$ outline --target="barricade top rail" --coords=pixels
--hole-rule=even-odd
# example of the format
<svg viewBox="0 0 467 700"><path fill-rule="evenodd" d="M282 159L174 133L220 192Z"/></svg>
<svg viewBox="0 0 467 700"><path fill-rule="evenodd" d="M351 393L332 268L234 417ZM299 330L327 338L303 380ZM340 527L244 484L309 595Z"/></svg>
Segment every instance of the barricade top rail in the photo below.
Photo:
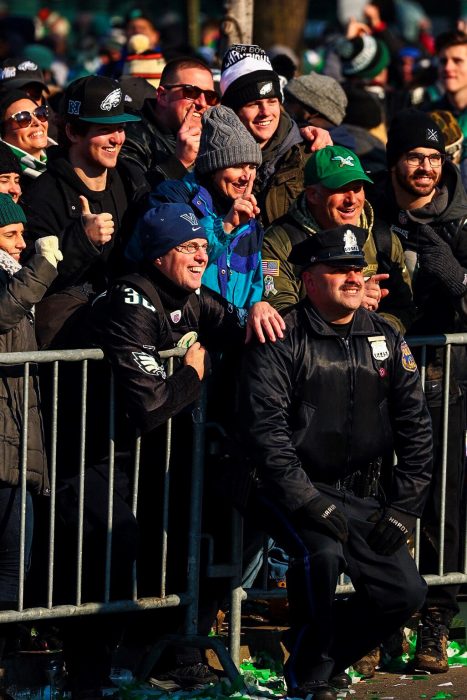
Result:
<svg viewBox="0 0 467 700"><path fill-rule="evenodd" d="M450 334L433 335L419 336L407 336L406 340L409 346L420 346L425 345L442 346L450 344L455 345L462 345L467 344L467 333L454 333Z"/></svg>
<svg viewBox="0 0 467 700"><path fill-rule="evenodd" d="M0 364L20 364L29 362L38 363L43 363L59 361L67 361L69 362L87 360L104 360L104 354L102 350L97 348L90 348L86 349L60 350L43 350L23 352L0 353ZM171 357L183 357L186 353L186 348L175 347L169 350L160 351L159 356L163 359L167 359Z"/></svg>

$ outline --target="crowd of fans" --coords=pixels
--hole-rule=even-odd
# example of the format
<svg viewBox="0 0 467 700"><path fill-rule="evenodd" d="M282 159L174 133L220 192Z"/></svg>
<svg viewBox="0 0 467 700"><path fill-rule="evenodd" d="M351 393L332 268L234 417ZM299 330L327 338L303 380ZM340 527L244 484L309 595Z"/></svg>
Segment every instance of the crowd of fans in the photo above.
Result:
<svg viewBox="0 0 467 700"><path fill-rule="evenodd" d="M465 331L467 280L467 33L463 22L435 37L423 12L410 35L384 15L388 4L373 2L363 7L364 23L354 19L326 31L320 43L300 58L288 47L263 48L239 43L224 50L221 22L205 22L201 47L190 47L147 14L134 9L122 23L84 15L73 25L55 12L41 11L34 26L12 16L0 17L0 32L6 32L0 74L0 291L4 301L0 315L0 336L3 352L102 346L116 377L119 401L114 551L120 553L113 569L114 597L128 597L133 560L140 558L141 589L150 591L149 579L159 559L150 546L154 536L152 494L162 488L152 462L164 443L158 428L175 415L173 462L181 492L190 497L185 475L188 452L186 408L195 400L212 364L208 386L211 417L227 436L207 460L206 527L227 547L226 513L212 506L220 499L210 493L220 461L235 464L241 412L237 383L245 342L281 342L285 327L283 316L306 296L306 286L292 249L306 239L343 225L365 230L363 308L376 313L402 334L431 335ZM448 571L460 571L465 457L465 354L456 348L450 382L446 488L442 482L442 387L444 360L438 349L429 354L425 387L434 433L434 472L422 520L421 573L438 572L440 492L445 488L447 502L443 566ZM24 391L17 366L3 367L0 374L3 427L0 469L0 610L15 608L18 599L20 530L19 523ZM29 380L26 529L26 569L42 522L34 522L34 500L50 493L44 424L49 423L49 378L32 371ZM86 620L62 629L72 697L95 697L108 675L112 629ZM446 672L449 626L457 610L458 586L431 586L421 611L417 669ZM108 456L101 435L95 434L86 466L91 495L85 504L92 516L88 565L102 567L103 550L96 532L105 533ZM61 419L66 439L58 454L58 515L63 519L63 547L77 526L70 514L76 491L75 415L69 405ZM188 687L215 679L198 649L176 648L162 660L154 673ZM129 503L129 467L135 428L143 434L141 502L136 524ZM205 579L200 590L199 631L208 633L226 590ZM169 571L175 586L182 585L186 518L178 512L174 527L177 556ZM189 349L170 378L158 352L178 344ZM380 639L379 647L355 664L364 676L371 677L388 640ZM258 563L260 546L246 523L245 548ZM243 490L237 482L252 475L236 467L230 497ZM101 376L91 386L97 416L100 409ZM139 623L127 624L127 638L143 637ZM93 601L98 589L88 580L83 595ZM9 643L7 633L0 637L0 659ZM169 620L167 632L177 628L178 620Z"/></svg>

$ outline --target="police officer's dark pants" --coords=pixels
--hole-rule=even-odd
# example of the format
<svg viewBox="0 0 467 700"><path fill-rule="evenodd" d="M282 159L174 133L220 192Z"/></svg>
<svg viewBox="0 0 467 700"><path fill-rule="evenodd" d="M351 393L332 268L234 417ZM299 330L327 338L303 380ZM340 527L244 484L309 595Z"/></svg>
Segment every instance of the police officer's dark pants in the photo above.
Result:
<svg viewBox="0 0 467 700"><path fill-rule="evenodd" d="M284 670L289 690L310 680L328 680L342 671L374 647L381 639L395 631L424 603L427 586L419 574L405 545L392 556L378 556L369 547L366 540L373 526L367 519L380 505L375 498L358 498L347 491L340 491L328 486L318 487L328 494L348 518L349 539L345 546L331 536L312 529L297 528L290 515L262 495L255 495L253 507L269 533L292 558L287 577L287 585L291 618L291 629L284 641L290 654ZM344 571L351 579L356 591L344 599L336 599L335 593L338 577Z"/></svg>

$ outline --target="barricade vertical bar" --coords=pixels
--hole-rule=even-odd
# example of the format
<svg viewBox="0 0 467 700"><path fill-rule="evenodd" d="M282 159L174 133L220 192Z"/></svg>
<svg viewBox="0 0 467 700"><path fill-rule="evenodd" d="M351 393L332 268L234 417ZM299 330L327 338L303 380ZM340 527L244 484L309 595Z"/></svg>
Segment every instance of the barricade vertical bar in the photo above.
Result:
<svg viewBox="0 0 467 700"><path fill-rule="evenodd" d="M201 396L193 411L193 449L192 472L191 495L188 538L188 570L187 583L189 599L185 621L185 635L198 634L198 608L200 565L201 519L203 489L206 407L206 389L203 382Z"/></svg>
<svg viewBox="0 0 467 700"><path fill-rule="evenodd" d="M134 473L134 477L132 493L132 512L135 518L137 517L137 506L138 502L139 480L140 460L141 452L141 437L138 431L135 443ZM138 597L137 574L137 562L135 561L133 565L132 578L132 599L136 601Z"/></svg>
<svg viewBox="0 0 467 700"><path fill-rule="evenodd" d="M262 585L265 590L268 588L269 560L269 537L265 532L264 535L262 548L263 552L262 553L263 561L261 570L262 578Z"/></svg>
<svg viewBox="0 0 467 700"><path fill-rule="evenodd" d="M58 387L59 365L58 361L53 363L52 407L51 437L49 472L51 494L50 495L49 530L48 586L47 599L47 607L51 608L53 604L54 566L55 536L56 496L56 469L58 426Z"/></svg>
<svg viewBox="0 0 467 700"><path fill-rule="evenodd" d="M21 434L21 453L20 476L21 499L20 512L20 550L18 598L18 610L22 612L24 605L25 560L25 537L26 515L27 462L28 442L29 399L29 361L24 364L23 383L23 403L22 410L23 416Z"/></svg>
<svg viewBox="0 0 467 700"><path fill-rule="evenodd" d="M166 448L165 453L164 476L163 501L163 516L162 539L162 555L161 559L162 563L160 585L160 596L165 598L166 592L167 558L168 536L169 506L170 482L171 441L172 437L172 419L168 419L166 427ZM173 375L173 358L170 356L167 366L167 376Z"/></svg>
<svg viewBox="0 0 467 700"><path fill-rule="evenodd" d="M115 414L114 410L115 398L115 391L113 373L110 378L110 403L109 426L109 458L108 503L106 546L105 581L105 595L104 599L106 603L110 600L111 564L112 548L113 510L114 487L115 469Z"/></svg>
<svg viewBox="0 0 467 700"><path fill-rule="evenodd" d="M230 654L234 663L239 667L240 661L240 646L241 624L241 607L243 594L242 581L242 553L243 531L243 519L240 514L236 509L232 509L232 556L236 571L235 575L232 579L231 606L230 622L229 627L229 648Z"/></svg>
<svg viewBox="0 0 467 700"><path fill-rule="evenodd" d="M447 344L445 349L444 356L444 371L443 394L442 434L442 460L441 483L441 506L440 511L439 558L438 575L442 576L444 572L445 529L446 499L447 459L448 428L449 420L449 394L450 380L451 358L451 345Z"/></svg>
<svg viewBox="0 0 467 700"><path fill-rule="evenodd" d="M416 524L414 544L415 549L414 554L414 558L416 563L417 569L419 569L420 559L420 542L421 530L420 519L417 519ZM420 356L419 369L421 379L422 389L424 392L425 390L426 364L427 346L423 345L421 348Z"/></svg>
<svg viewBox="0 0 467 700"><path fill-rule="evenodd" d="M82 575L83 553L83 537L84 515L84 499L85 477L85 451L86 429L86 404L87 382L87 360L83 360L82 371L81 413L80 430L81 439L80 450L79 475L79 491L78 514L78 529L77 560L76 605L81 605L82 599Z"/></svg>

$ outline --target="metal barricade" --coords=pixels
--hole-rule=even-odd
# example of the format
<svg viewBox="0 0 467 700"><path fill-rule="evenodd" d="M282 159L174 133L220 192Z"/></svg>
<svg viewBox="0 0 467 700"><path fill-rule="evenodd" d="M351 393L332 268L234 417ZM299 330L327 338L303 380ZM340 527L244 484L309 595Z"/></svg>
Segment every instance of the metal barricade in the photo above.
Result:
<svg viewBox="0 0 467 700"><path fill-rule="evenodd" d="M407 337L407 342L411 348L420 348L420 358L418 365L423 385L425 386L427 347L444 347L443 398L441 484L441 506L439 527L440 537L440 549L438 559L438 573L422 575L429 585L456 584L467 583L467 522L464 523L463 563L464 567L462 571L444 571L446 497L447 441L449 414L449 381L451 370L451 346L467 346L467 334L457 332L456 334ZM230 602L230 623L232 627L230 638L230 650L235 663L239 661L241 615L242 601L248 599L261 599L286 598L287 592L285 588L268 589L268 569L267 562L268 548L266 535L263 550L263 566L260 574L261 580L260 587L242 589L238 579L233 579ZM232 558L238 563L242 561L241 533L242 529L241 519L235 511L233 518L236 533L233 544L237 547ZM353 593L354 587L342 576L336 589L336 595ZM414 543L414 556L418 567L420 552L420 521L417 521ZM464 508L465 516L467 518L467 508ZM467 366L465 372L467 377Z"/></svg>
<svg viewBox="0 0 467 700"><path fill-rule="evenodd" d="M205 393L192 411L193 433L190 503L185 504L189 511L189 525L187 533L187 565L186 590L167 591L167 556L170 546L168 534L172 424L171 418L166 425L166 441L163 496L160 506L162 515L162 539L160 546L162 563L158 596L138 597L136 563L132 571L132 597L124 600L111 600L111 574L113 535L113 514L115 463L115 407L114 384L111 377L109 389L108 484L108 500L105 557L104 591L103 600L83 601L83 539L85 498L86 452L88 438L87 413L91 394L88 384L89 362L103 362L103 352L98 349L0 353L0 365L23 365L24 394L21 440L20 486L21 490L19 592L17 610L0 610L0 623L39 620L78 616L142 611L181 606L185 609L184 628L182 634L163 637L154 647L138 671L138 678L145 679L165 645L176 643L214 649L229 677L233 680L239 675L224 645L217 639L199 637L197 625L199 596L200 554L205 421ZM52 366L50 435L46 435L50 484L50 498L46 603L39 607L25 607L25 584L26 480L28 433L29 383L32 369L37 373L38 365L48 364ZM79 426L80 444L79 458L78 533L76 548L76 595L72 601L54 604L54 581L59 564L55 559L57 489L59 465L57 461L58 421L61 402L75 399L59 391L60 370L67 363L81 364L81 385ZM141 437L137 436L135 445L131 508L133 516L137 517L138 490L140 471ZM185 355L186 349L176 348L158 353L167 362L167 375L173 373L173 357Z"/></svg>

